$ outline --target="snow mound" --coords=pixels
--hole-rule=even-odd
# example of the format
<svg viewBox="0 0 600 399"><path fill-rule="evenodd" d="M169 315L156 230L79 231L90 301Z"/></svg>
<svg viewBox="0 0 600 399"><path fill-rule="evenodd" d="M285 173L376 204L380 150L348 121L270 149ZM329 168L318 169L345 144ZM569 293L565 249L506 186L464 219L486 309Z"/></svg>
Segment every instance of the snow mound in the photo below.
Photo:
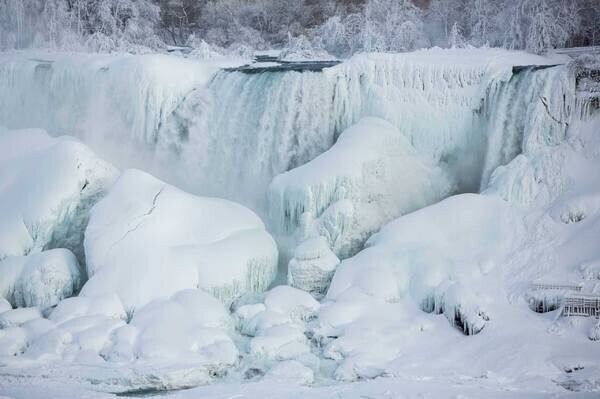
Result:
<svg viewBox="0 0 600 399"><path fill-rule="evenodd" d="M165 299L177 292L189 288L200 288L210 292L226 303L247 292L262 292L270 285L276 274L278 253L274 240L265 230L263 223L253 212L237 204L221 199L197 197L182 191L138 170L127 170L117 181L107 196L92 209L89 223L85 233L85 243L89 280L82 289L82 296L116 293L128 311L139 308L155 299Z"/></svg>
<svg viewBox="0 0 600 399"><path fill-rule="evenodd" d="M96 157L90 149L75 139L66 136L52 138L44 131L35 129L19 130L7 130L0 128L0 148L10 150L0 153L0 237L0 259L10 256L21 256L47 249L63 247L72 250L80 261L84 261L82 248L83 234L90 207L100 198L116 176L116 170L110 165Z"/></svg>
<svg viewBox="0 0 600 399"><path fill-rule="evenodd" d="M418 154L404 135L392 125L378 118L364 118L341 134L333 147L310 162L276 177L269 187L269 201L273 219L278 222L284 232L304 238L321 235L327 238L335 254L343 258L353 255L360 250L366 239L382 225L395 217L438 201L448 195L453 189L453 183L442 169Z"/></svg>
<svg viewBox="0 0 600 399"><path fill-rule="evenodd" d="M323 237L319 236L307 240L303 242L295 249L294 258L291 259L288 265L288 284L293 287L301 289L310 293L316 297L320 297L325 294L332 278L336 267L340 262L336 255L330 250L327 240Z"/></svg>
<svg viewBox="0 0 600 399"><path fill-rule="evenodd" d="M8 300L16 307L30 307L37 306L44 308L56 305L60 300L72 296L80 287L83 277L77 260L71 251L60 248L20 257L9 257L0 262L1 290L1 295Z"/></svg>

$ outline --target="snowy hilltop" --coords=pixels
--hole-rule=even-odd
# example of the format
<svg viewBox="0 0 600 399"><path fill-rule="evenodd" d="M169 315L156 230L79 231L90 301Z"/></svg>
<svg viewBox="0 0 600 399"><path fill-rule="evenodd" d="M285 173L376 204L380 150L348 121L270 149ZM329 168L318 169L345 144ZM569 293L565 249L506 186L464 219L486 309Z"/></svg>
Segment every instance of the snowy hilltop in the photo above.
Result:
<svg viewBox="0 0 600 399"><path fill-rule="evenodd" d="M500 49L436 48L405 53L363 53L316 70L244 70L248 59L217 56L208 59L161 54L93 54L29 51L0 52L0 249L0 395L17 398L58 398L158 394L180 398L269 397L560 397L576 390L585 398L600 393L600 65L594 56L537 55Z"/></svg>

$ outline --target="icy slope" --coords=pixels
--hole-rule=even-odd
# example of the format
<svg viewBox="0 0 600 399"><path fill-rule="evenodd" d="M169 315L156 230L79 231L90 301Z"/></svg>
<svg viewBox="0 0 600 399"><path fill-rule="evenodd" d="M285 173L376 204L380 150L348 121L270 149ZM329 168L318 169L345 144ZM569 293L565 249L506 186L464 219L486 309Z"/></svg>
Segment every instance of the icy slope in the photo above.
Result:
<svg viewBox="0 0 600 399"><path fill-rule="evenodd" d="M225 200L193 196L138 170L128 170L118 179L105 198L94 207L85 233L86 265L90 279L83 288L81 295L88 296L117 293L127 310L137 309L155 299L166 298L181 290L189 288L201 288L213 293L226 303L247 292L260 292L265 290L273 280L276 272L278 252L274 241L264 228L262 221L251 211L237 204Z"/></svg>
<svg viewBox="0 0 600 399"><path fill-rule="evenodd" d="M66 136L52 138L43 130L7 130L0 127L0 200L0 259L9 256L18 256L39 252L46 249L63 247L72 250L83 262L83 231L87 222L89 210L115 178L117 172L114 167L100 159L87 147L77 140Z"/></svg>

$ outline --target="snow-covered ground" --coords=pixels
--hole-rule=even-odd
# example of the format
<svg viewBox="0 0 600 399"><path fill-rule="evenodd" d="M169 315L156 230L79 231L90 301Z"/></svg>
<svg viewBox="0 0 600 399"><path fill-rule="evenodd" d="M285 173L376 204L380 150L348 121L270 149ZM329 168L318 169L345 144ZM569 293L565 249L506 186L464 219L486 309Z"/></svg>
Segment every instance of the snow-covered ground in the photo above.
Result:
<svg viewBox="0 0 600 399"><path fill-rule="evenodd" d="M600 295L600 114L578 97L575 76L564 58L548 58L493 49L433 50L404 54L364 54L319 73L248 74L217 71L238 61L195 61L173 56L118 56L15 53L0 54L0 124L14 130L0 129L0 206L0 337L0 395L17 398L112 397L115 393L147 395L162 391L172 398L301 397L329 398L444 397L597 397L600 391L600 326L596 318L564 317L555 306L569 289L549 286L573 286L586 295ZM218 194L238 200L255 211L228 200L203 196ZM31 127L43 127L53 135L68 133L78 138L54 137ZM290 285L274 283L278 269ZM27 109L40 110L27 119Z"/></svg>

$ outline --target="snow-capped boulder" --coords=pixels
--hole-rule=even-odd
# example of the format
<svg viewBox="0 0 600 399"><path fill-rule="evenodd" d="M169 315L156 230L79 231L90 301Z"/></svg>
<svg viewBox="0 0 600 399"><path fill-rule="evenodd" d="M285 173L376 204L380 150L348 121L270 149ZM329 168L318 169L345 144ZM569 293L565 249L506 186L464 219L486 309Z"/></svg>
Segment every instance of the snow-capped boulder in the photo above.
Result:
<svg viewBox="0 0 600 399"><path fill-rule="evenodd" d="M310 293L317 297L320 297L325 294L335 270L335 268L340 262L336 255L332 252L327 241L323 236L310 238L302 243L295 249L294 256L290 261L288 265L288 284L293 287L301 289Z"/></svg>
<svg viewBox="0 0 600 399"><path fill-rule="evenodd" d="M251 339L249 346L250 355L259 358L274 360L285 360L292 359L310 352L310 346L302 328L292 325L286 324L271 327L263 331L258 335Z"/></svg>
<svg viewBox="0 0 600 399"><path fill-rule="evenodd" d="M6 311L0 314L0 329L9 327L20 326L29 321L43 317L38 307L31 307L29 308L19 308Z"/></svg>
<svg viewBox="0 0 600 399"><path fill-rule="evenodd" d="M345 258L358 252L368 237L385 223L398 216L438 201L448 195L453 189L453 184L445 172L431 161L417 153L403 134L391 124L381 119L368 117L363 119L343 132L332 148L306 164L276 177L269 187L269 201L273 219L285 233L295 236L300 240L314 236L325 236L337 257Z"/></svg>
<svg viewBox="0 0 600 399"><path fill-rule="evenodd" d="M148 359L156 359L199 360L208 365L220 367L233 365L237 360L238 352L228 333L232 326L232 322L229 313L217 299L208 294L197 289L180 291L170 299L153 301L136 312L131 321L130 326L137 329L137 338L132 349L137 358ZM115 338L114 346L123 352L123 348L131 339L131 332L121 332Z"/></svg>
<svg viewBox="0 0 600 399"><path fill-rule="evenodd" d="M45 131L36 129L18 130L7 130L0 127L0 148L4 150L0 152L0 235L0 259L10 256L20 256L48 249L63 247L72 250L81 262L83 258L83 233L90 209L116 177L116 169L96 156L91 150L76 139L66 136L55 138L49 136Z"/></svg>
<svg viewBox="0 0 600 399"><path fill-rule="evenodd" d="M0 329L0 356L14 356L18 355L23 352L27 343L27 339L25 330L21 328L17 327L8 327L10 328Z"/></svg>
<svg viewBox="0 0 600 399"><path fill-rule="evenodd" d="M287 316L291 321L308 321L315 315L318 310L320 305L311 295L304 291L288 286L282 285L274 288L268 292L265 298L265 305L268 310Z"/></svg>
<svg viewBox="0 0 600 399"><path fill-rule="evenodd" d="M200 288L212 293L226 304L245 292L262 292L270 285L276 274L278 253L274 240L265 230L264 224L254 213L240 205L222 199L198 197L182 191L138 170L127 170L117 181L107 196L92 209L89 223L85 233L85 245L89 280L82 289L82 296L117 293L127 310L138 309L155 299L167 298L179 291L190 288Z"/></svg>
<svg viewBox="0 0 600 399"><path fill-rule="evenodd" d="M72 319L84 316L105 316L109 318L121 319L123 320L127 319L127 315L119 298L115 293L101 296L89 296L85 297L81 296L74 297L62 300L50 314L49 319L57 323L61 323Z"/></svg>
<svg viewBox="0 0 600 399"><path fill-rule="evenodd" d="M37 306L44 308L56 305L60 300L72 296L80 286L83 278L77 259L71 251L63 248L58 248L31 255L15 257L8 257L0 262L0 276L2 281L0 285L0 294L17 307L28 307Z"/></svg>
<svg viewBox="0 0 600 399"><path fill-rule="evenodd" d="M310 368L295 360L289 360L277 363L274 367L270 369L264 378L267 380L303 385L311 385L314 381L314 373Z"/></svg>

